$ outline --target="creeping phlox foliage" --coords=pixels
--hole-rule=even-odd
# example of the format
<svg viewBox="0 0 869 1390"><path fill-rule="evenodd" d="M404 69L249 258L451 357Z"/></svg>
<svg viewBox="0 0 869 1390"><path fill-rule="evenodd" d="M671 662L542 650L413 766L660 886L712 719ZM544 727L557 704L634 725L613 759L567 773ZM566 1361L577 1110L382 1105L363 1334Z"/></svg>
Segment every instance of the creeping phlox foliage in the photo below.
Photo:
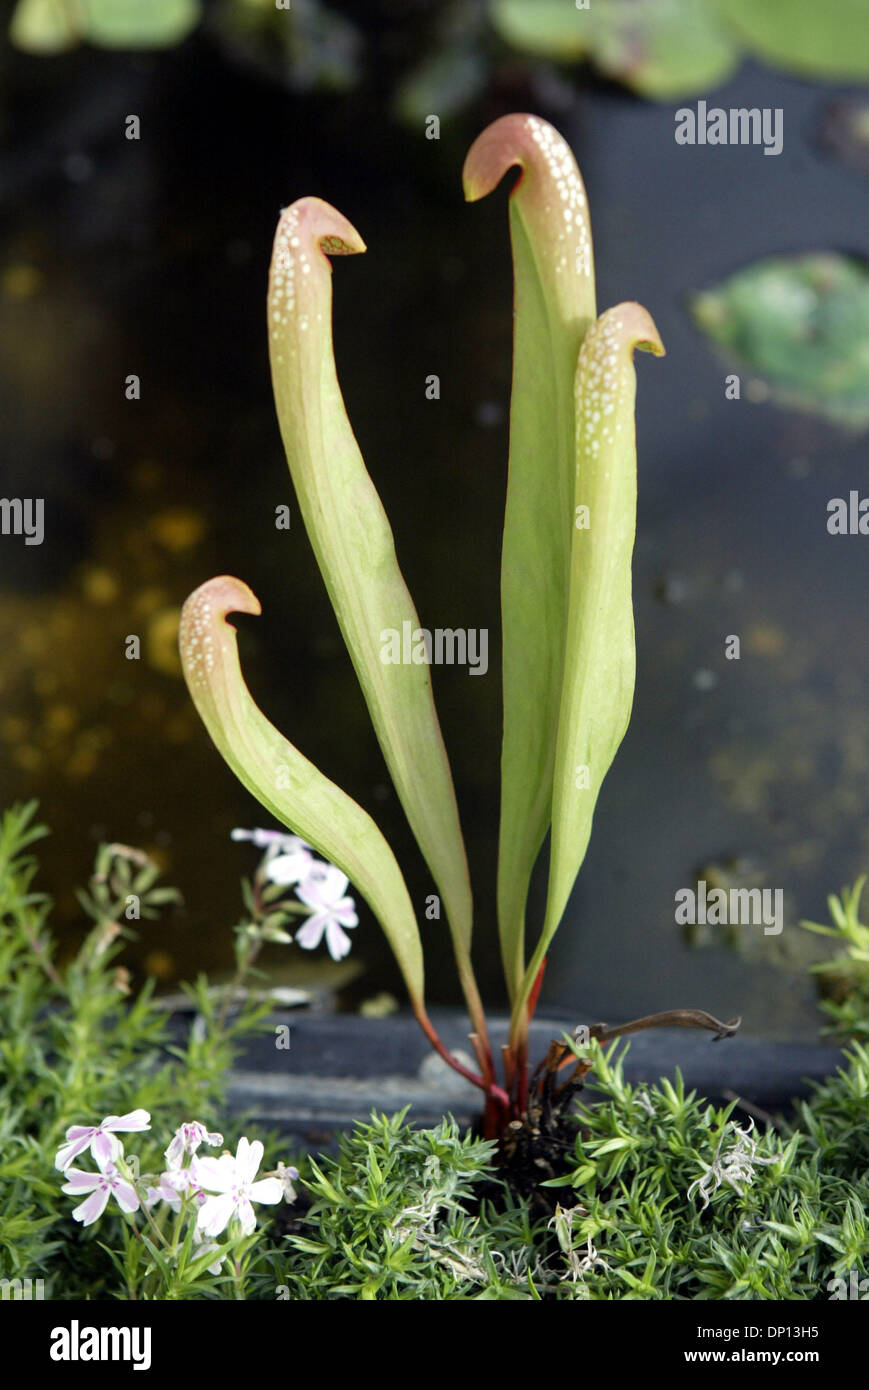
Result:
<svg viewBox="0 0 869 1390"><path fill-rule="evenodd" d="M684 1089L681 1078L636 1086L625 1082L622 1056L595 1049L594 1103L582 1108L573 1152L565 1155L565 1174L546 1185L560 1189L553 1217L534 1219L492 1169L492 1145L461 1136L449 1120L432 1132L414 1132L398 1117L375 1117L342 1141L340 1158L302 1169L315 1200L298 1234L288 1238L295 1253L284 1272L279 1296L297 1298L545 1300L767 1299L820 1300L841 1297L852 1271L863 1277L869 1269L869 1051L856 1043L839 1073L799 1107L795 1123L758 1130L734 1117L734 1105L718 1109Z"/></svg>
<svg viewBox="0 0 869 1390"><path fill-rule="evenodd" d="M844 888L840 897L832 893L827 900L833 925L804 921L801 925L808 930L838 941L839 949L833 959L815 964L812 969L817 976L822 995L821 1008L834 1021L826 1031L844 1039L854 1038L869 1042L869 928L860 921L859 910L866 878L862 875L851 888Z"/></svg>
<svg viewBox="0 0 869 1390"><path fill-rule="evenodd" d="M576 1256L593 1249L596 1258L585 1263L576 1297L632 1299L824 1299L837 1278L869 1270L869 1051L855 1043L838 1074L797 1107L796 1121L760 1130L734 1116L736 1103L718 1109L685 1089L680 1075L652 1086L627 1084L620 1055L595 1049L593 1103L581 1107L572 1169L552 1184L565 1188L562 1212L563 1241Z"/></svg>
<svg viewBox="0 0 869 1390"><path fill-rule="evenodd" d="M190 991L200 1018L183 1045L173 1044L148 986L135 996L128 971L114 962L130 928L118 925L128 888L154 913L178 895L158 885L155 867L141 853L119 845L101 847L84 901L96 922L75 956L61 966L48 929L49 900L34 889L33 844L45 833L29 804L0 817L0 1280L43 1281L45 1298L387 1300L818 1299L847 1297L869 1268L869 1049L854 1041L837 1074L797 1106L793 1120L762 1129L685 1091L680 1078L640 1087L625 1082L621 1057L592 1043L593 1083L553 1187L551 1216L512 1193L495 1161L495 1143L462 1134L449 1118L428 1132L413 1129L402 1114L375 1117L342 1139L338 1158L298 1158L298 1170L280 1161L282 1145L237 1133L223 1147L223 1088L239 1037L261 1025L267 1006L242 989L244 970L220 1003L203 978ZM269 904L246 916L262 927Z"/></svg>
<svg viewBox="0 0 869 1390"><path fill-rule="evenodd" d="M170 1298L243 1296L249 1274L261 1258L261 1230L251 1228L248 1199L269 1203L291 1194L293 1169L275 1166L274 1143L266 1136L272 1177L255 1175L264 1156L261 1142L239 1136L235 1153L206 1159L196 1152L200 1145L223 1143L215 1123L239 1038L257 1028L269 1006L237 988L231 995L238 1008L222 1008L203 976L189 991L199 1022L183 1044L172 1043L165 1011L153 1000L150 983L134 996L129 971L115 962L125 940L134 935L123 913L130 894L138 898L143 918L154 917L179 894L158 884L158 869L141 852L119 844L100 847L93 876L79 899L95 923L72 959L61 965L48 926L50 899L32 887L37 864L30 850L47 831L35 822L35 804L10 808L0 820L0 1278L42 1280L45 1298ZM136 1153L125 1154L122 1137L134 1136Z"/></svg>
<svg viewBox="0 0 869 1390"><path fill-rule="evenodd" d="M278 1297L313 1299L443 1300L474 1293L498 1276L492 1253L501 1239L512 1246L530 1232L521 1210L506 1218L484 1219L479 1213L478 1189L492 1172L495 1144L461 1136L455 1123L447 1118L434 1130L416 1131L405 1122L406 1110L392 1117L373 1115L370 1124L358 1124L351 1135L342 1137L339 1158L309 1162L307 1184L314 1201L301 1233L287 1237L295 1255L285 1269Z"/></svg>

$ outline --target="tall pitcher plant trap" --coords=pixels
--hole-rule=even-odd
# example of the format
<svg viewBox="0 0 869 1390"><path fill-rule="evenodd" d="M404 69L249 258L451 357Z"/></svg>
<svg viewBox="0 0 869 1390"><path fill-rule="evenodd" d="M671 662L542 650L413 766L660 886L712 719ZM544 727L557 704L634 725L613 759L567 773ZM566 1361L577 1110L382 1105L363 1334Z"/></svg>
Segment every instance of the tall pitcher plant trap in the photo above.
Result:
<svg viewBox="0 0 869 1390"><path fill-rule="evenodd" d="M599 791L628 725L635 682L631 565L636 513L635 348L664 353L653 319L642 306L628 301L597 316L590 225L584 187L571 150L551 125L535 116L513 114L496 121L472 145L463 170L465 198L472 202L490 193L514 165L521 171L509 197L515 316L509 463L502 555L503 727L497 907L501 955L512 1010L509 1037L496 1061L471 961L473 899L452 776L434 705L428 664L384 664L383 632L420 629L417 613L396 558L392 531L349 424L336 373L331 330L331 257L365 251L363 240L342 214L319 198L304 197L282 212L274 241L267 307L271 369L278 420L299 507L398 796L441 897L472 1029L475 1070L447 1052L426 1011L422 946L414 906L389 843L370 815L313 764L261 714L242 677L231 613L259 614L260 602L243 581L223 575L202 585L186 600L179 643L189 692L214 743L238 778L272 815L345 873L367 902L390 942L418 1021L437 1052L485 1093L485 1130L494 1135L526 1114L529 1101L528 1033L549 949L586 852ZM526 923L530 878L548 830L550 837L548 888L543 922Z"/></svg>

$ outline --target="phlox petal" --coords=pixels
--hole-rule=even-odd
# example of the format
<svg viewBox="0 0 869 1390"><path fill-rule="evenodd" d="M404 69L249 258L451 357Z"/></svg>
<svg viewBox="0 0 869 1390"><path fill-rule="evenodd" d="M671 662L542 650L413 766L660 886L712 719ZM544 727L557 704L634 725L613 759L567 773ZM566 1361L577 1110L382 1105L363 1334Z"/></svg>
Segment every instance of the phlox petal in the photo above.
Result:
<svg viewBox="0 0 869 1390"><path fill-rule="evenodd" d="M326 921L325 914L313 914L295 933L295 942L306 950L314 949L320 944L325 926Z"/></svg>
<svg viewBox="0 0 869 1390"><path fill-rule="evenodd" d="M130 1213L139 1209L139 1199L134 1187L124 1179L118 1178L112 1185L112 1192L116 1200L123 1211Z"/></svg>
<svg viewBox="0 0 869 1390"><path fill-rule="evenodd" d="M335 919L343 926L351 928L358 926L358 916L355 909L355 900L349 897L345 897L335 905L333 912Z"/></svg>
<svg viewBox="0 0 869 1390"><path fill-rule="evenodd" d="M109 1192L108 1185L93 1190L85 1201L75 1208L71 1213L74 1220L79 1221L85 1226L92 1224L102 1215L108 1202Z"/></svg>
<svg viewBox="0 0 869 1390"><path fill-rule="evenodd" d="M242 1195L238 1201L235 1208L235 1214L240 1223L242 1231L244 1235L250 1235L254 1230L256 1226L256 1217L252 1206L248 1198Z"/></svg>
<svg viewBox="0 0 869 1390"><path fill-rule="evenodd" d="M285 886L296 884L303 880L309 869L312 859L310 853L306 850L301 850L291 853L279 855L270 861L265 871L265 876L272 882L278 885Z"/></svg>
<svg viewBox="0 0 869 1390"><path fill-rule="evenodd" d="M123 1144L111 1133L99 1131L94 1136L91 1146L91 1151L100 1168L104 1169L123 1153Z"/></svg>
<svg viewBox="0 0 869 1390"><path fill-rule="evenodd" d="M69 1169L66 1174L67 1182L62 1186L61 1191L67 1194L72 1195L86 1191L90 1191L102 1185L104 1180L102 1175L75 1169Z"/></svg>
<svg viewBox="0 0 869 1390"><path fill-rule="evenodd" d="M225 1193L231 1188L235 1180L235 1162L230 1155L223 1155L218 1158L208 1157L200 1159L197 1155L191 1167L196 1185L211 1193Z"/></svg>
<svg viewBox="0 0 869 1390"><path fill-rule="evenodd" d="M246 1137L242 1137L239 1141L236 1158L236 1163L239 1176L243 1183L251 1183L255 1177L263 1157L264 1147L261 1141L257 1140L250 1143Z"/></svg>
<svg viewBox="0 0 869 1390"><path fill-rule="evenodd" d="M103 1120L101 1128L105 1130L117 1130L134 1132L150 1129L150 1113L143 1109L138 1109L121 1116L110 1116Z"/></svg>
<svg viewBox="0 0 869 1390"><path fill-rule="evenodd" d="M250 1200L263 1204L277 1204L283 1200L284 1189L280 1180L276 1178L266 1178L253 1183L249 1190Z"/></svg>
<svg viewBox="0 0 869 1390"><path fill-rule="evenodd" d="M209 1197L199 1210L197 1221L197 1227L205 1236L216 1237L224 1231L233 1214L235 1206L232 1196L228 1194Z"/></svg>
<svg viewBox="0 0 869 1390"><path fill-rule="evenodd" d="M60 1170L66 1169L78 1155L88 1149L94 1132L91 1127L85 1128L80 1126L76 1126L67 1131L67 1143L63 1144L58 1151L55 1161L55 1167ZM78 1132L73 1138L74 1131Z"/></svg>
<svg viewBox="0 0 869 1390"><path fill-rule="evenodd" d="M333 960L340 961L349 953L352 943L350 938L336 921L330 921L326 928L326 937L329 953Z"/></svg>

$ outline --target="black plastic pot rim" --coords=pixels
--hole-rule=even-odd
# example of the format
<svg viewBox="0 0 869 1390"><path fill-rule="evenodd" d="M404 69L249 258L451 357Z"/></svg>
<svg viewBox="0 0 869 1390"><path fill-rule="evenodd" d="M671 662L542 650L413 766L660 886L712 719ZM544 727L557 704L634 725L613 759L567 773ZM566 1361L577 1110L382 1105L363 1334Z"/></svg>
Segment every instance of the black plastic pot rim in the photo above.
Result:
<svg viewBox="0 0 869 1390"><path fill-rule="evenodd" d="M266 1031L247 1040L229 1076L228 1097L230 1109L288 1132L304 1134L350 1129L356 1119L366 1120L373 1110L391 1113L409 1105L409 1119L422 1126L436 1123L449 1113L463 1126L472 1124L481 1114L481 1093L436 1056L410 1013L375 1019L356 1015L297 1009L273 1014ZM737 1099L744 1113L762 1116L785 1111L843 1064L842 1050L830 1044L764 1040L740 1035L714 1042L710 1034L675 1027L633 1035L623 1063L628 1082L649 1084L680 1071L688 1088L717 1104ZM458 1011L432 1011L433 1022L448 1048L472 1060L467 1019ZM531 1060L543 1057L550 1041L572 1032L576 1022L536 1017L530 1031ZM494 1052L507 1037L507 1019L495 1019L490 1029ZM173 1029L181 1034L191 1026L191 1015L173 1014Z"/></svg>

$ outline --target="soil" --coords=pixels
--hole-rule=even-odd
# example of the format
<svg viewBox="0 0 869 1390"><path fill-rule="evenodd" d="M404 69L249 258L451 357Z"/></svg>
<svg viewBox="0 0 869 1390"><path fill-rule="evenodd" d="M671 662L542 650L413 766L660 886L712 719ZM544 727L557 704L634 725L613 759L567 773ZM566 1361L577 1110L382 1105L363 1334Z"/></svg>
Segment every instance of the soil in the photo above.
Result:
<svg viewBox="0 0 869 1390"><path fill-rule="evenodd" d="M584 1086L582 1078L571 1079L555 1088L555 1072L546 1071L539 1087L531 1097L525 1119L509 1122L500 1142L498 1160L500 1175L507 1183L513 1195L529 1202L532 1216L536 1218L553 1214L558 1203L560 1189L542 1186L548 1179L564 1176L580 1125L573 1102Z"/></svg>

